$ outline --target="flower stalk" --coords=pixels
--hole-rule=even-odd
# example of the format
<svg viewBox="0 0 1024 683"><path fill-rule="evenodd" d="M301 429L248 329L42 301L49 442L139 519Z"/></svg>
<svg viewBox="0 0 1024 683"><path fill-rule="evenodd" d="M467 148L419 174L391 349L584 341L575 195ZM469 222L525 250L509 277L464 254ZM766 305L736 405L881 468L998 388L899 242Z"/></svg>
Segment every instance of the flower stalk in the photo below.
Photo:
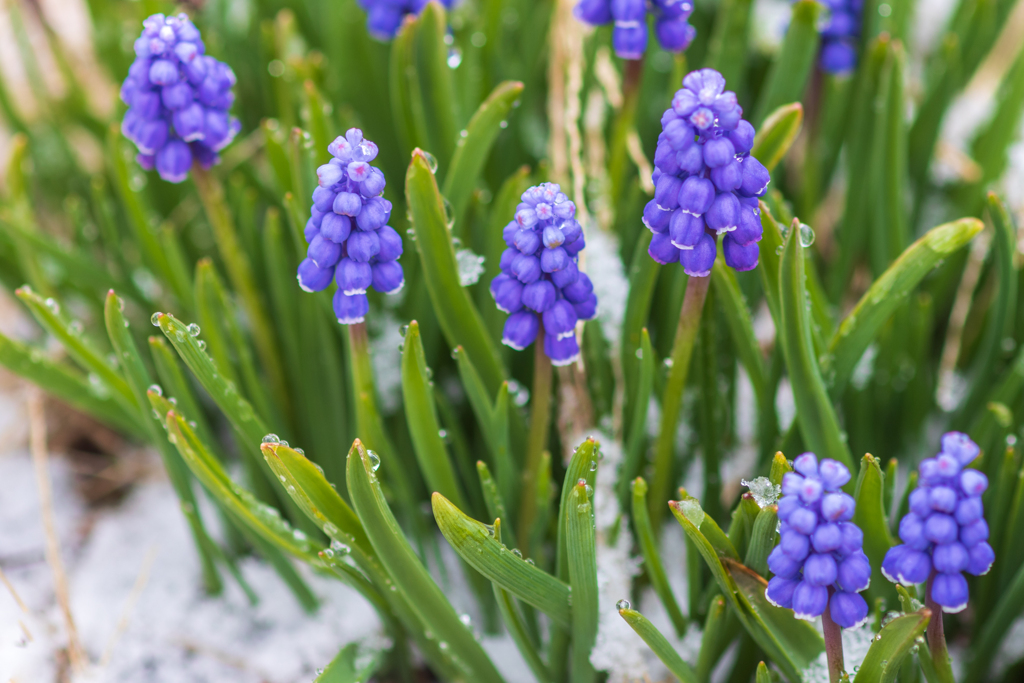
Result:
<svg viewBox="0 0 1024 683"><path fill-rule="evenodd" d="M937 603L933 597L933 587L936 573L933 569L926 586L926 606L931 612L932 617L927 626L927 639L936 677L940 683L955 683L946 641L944 634L943 611L942 606Z"/></svg>
<svg viewBox="0 0 1024 683"><path fill-rule="evenodd" d="M550 425L552 381L552 361L544 351L542 344L536 343L535 349L533 382L531 392L531 415L527 446L526 465L523 476L522 496L518 524L519 546L524 552L528 549L534 523L537 516L537 485L538 473Z"/></svg>
<svg viewBox="0 0 1024 683"><path fill-rule="evenodd" d="M822 614L822 623L830 683L840 683L844 672L844 662L842 638L842 628L831 618L830 609L826 608ZM829 598L835 592L833 588L829 588Z"/></svg>

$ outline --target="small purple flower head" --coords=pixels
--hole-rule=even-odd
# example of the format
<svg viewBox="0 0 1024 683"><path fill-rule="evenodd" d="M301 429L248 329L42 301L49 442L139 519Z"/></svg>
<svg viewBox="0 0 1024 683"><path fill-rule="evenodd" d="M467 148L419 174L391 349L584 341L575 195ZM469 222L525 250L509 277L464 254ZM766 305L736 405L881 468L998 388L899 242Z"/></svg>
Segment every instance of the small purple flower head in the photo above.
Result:
<svg viewBox="0 0 1024 683"><path fill-rule="evenodd" d="M773 575L766 590L766 598L776 606L793 609L797 617L807 619L819 616L828 608L832 619L841 627L850 628L864 621L868 614L867 602L858 594L869 586L871 567L863 549L863 532L851 521L855 506L853 498L840 490L850 479L850 471L842 464L826 458L819 464L814 453L804 453L794 461L794 472L785 474L782 484L783 497L779 500L780 544L769 554L768 565Z"/></svg>
<svg viewBox="0 0 1024 683"><path fill-rule="evenodd" d="M648 41L647 13L653 14L655 22L655 36L664 49L671 52L684 52L696 37L696 29L687 22L694 9L692 0L579 0L574 9L574 15L578 20L591 25L613 24L612 43L617 56L623 59L638 60L644 55Z"/></svg>
<svg viewBox="0 0 1024 683"><path fill-rule="evenodd" d="M523 350L543 334L543 349L555 365L567 365L578 359L580 352L575 333L576 322L595 318L597 303L591 280L578 270L578 254L585 244L582 228L575 218L576 207L555 183L545 183L524 191L513 219L503 230L503 238L508 246L500 261L501 273L492 280L490 290L497 307L510 315L504 327L503 343L517 350Z"/></svg>
<svg viewBox="0 0 1024 683"><path fill-rule="evenodd" d="M155 168L163 180L176 183L184 181L194 161L207 168L219 161L218 152L228 145L240 130L240 123L228 114L234 99L235 75L227 65L207 55L198 30L185 14L170 16L155 14L143 21L143 32L134 45L136 57L121 87L121 98L128 106L122 122L122 134L138 147L137 162L148 171Z"/></svg>
<svg viewBox="0 0 1024 683"><path fill-rule="evenodd" d="M427 4L427 0L358 0L359 5L367 12L367 30L372 37L383 42L389 41L395 37L406 15L419 15ZM446 9L450 9L454 4L455 0L438 0Z"/></svg>
<svg viewBox="0 0 1024 683"><path fill-rule="evenodd" d="M742 119L742 111L733 92L725 90L725 79L714 69L701 69L687 75L662 118L663 131L659 137L654 159L655 196L644 208L643 222L654 234L649 249L650 257L661 264L680 262L687 274L697 277L708 277L717 255L717 237L723 236L722 247L726 265L743 272L757 266L759 255L758 243L762 236L758 198L766 193L770 175L763 165L750 155L755 132L750 123Z"/></svg>
<svg viewBox="0 0 1024 683"><path fill-rule="evenodd" d="M362 323L369 307L366 291L370 288L382 293L396 293L404 284L404 274L398 259L403 251L402 239L396 231L386 224L390 217L391 204L380 196L385 186L384 173L369 164L378 154L377 145L363 138L361 129L350 129L345 136L339 136L327 148L334 158L317 169L319 183L313 194L313 206L304 231L308 243L307 258L299 265L297 277L300 287L306 291L322 291L334 280L338 287L333 300L334 310L339 324Z"/></svg>
<svg viewBox="0 0 1024 683"><path fill-rule="evenodd" d="M863 0L822 0L827 9L820 25L821 45L819 64L822 70L834 74L844 74L853 71L857 64L857 46L861 30L861 17L863 13Z"/></svg>
<svg viewBox="0 0 1024 683"><path fill-rule="evenodd" d="M910 510L899 523L899 535L902 543L889 549L882 563L882 572L890 581L911 585L929 581L932 599L947 612L957 612L967 607L968 589L963 571L977 576L987 573L994 562L995 554L988 540L989 529L983 515L982 495L989 485L986 476L975 469L964 469L980 454L980 449L967 435L951 431L942 437L942 451L934 458L928 458L919 465L919 484L909 497Z"/></svg>

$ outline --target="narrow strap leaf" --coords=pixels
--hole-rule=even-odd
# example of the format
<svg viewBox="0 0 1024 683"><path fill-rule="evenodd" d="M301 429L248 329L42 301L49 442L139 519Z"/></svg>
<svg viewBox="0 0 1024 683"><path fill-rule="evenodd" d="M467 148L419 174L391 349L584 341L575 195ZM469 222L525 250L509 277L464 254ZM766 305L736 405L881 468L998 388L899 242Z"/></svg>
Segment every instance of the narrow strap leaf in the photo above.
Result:
<svg viewBox="0 0 1024 683"><path fill-rule="evenodd" d="M768 577L767 558L777 543L778 510L776 505L769 505L759 511L753 525L744 562L746 566L766 578Z"/></svg>
<svg viewBox="0 0 1024 683"><path fill-rule="evenodd" d="M686 632L687 621L681 610L669 583L657 544L657 538L651 526L647 508L647 484L643 478L637 476L632 485L632 518L645 568L652 585L666 610L678 637L682 637Z"/></svg>
<svg viewBox="0 0 1024 683"><path fill-rule="evenodd" d="M375 472L375 468L360 441L356 439L347 459L347 482L353 506L362 523L379 558L390 576L394 586L441 643L447 643L448 647L441 649L449 652L455 663L470 679L484 683L500 683L502 678L468 627L461 622L454 608L426 570L405 537L383 496Z"/></svg>
<svg viewBox="0 0 1024 683"><path fill-rule="evenodd" d="M756 134L751 154L756 159L762 163L771 172L785 156L794 142L802 127L804 111L800 101L780 106L771 112L759 128Z"/></svg>
<svg viewBox="0 0 1024 683"><path fill-rule="evenodd" d="M598 597L596 551L596 537L593 507L587 492L589 486L582 481L572 487L566 512L566 547L568 568L572 593L572 683L591 683L595 680L596 674L590 662L590 653L596 640L598 623Z"/></svg>
<svg viewBox="0 0 1024 683"><path fill-rule="evenodd" d="M639 370L636 396L632 402L632 416L628 423L624 461L618 475L617 491L621 507L625 508L628 502L630 484L642 467L644 445L647 443L647 415L654 383L655 355L647 328L642 328L641 333L641 343L636 353Z"/></svg>
<svg viewBox="0 0 1024 683"><path fill-rule="evenodd" d="M683 683L698 683L699 679L691 667L686 663L661 632L639 612L628 608L619 609L619 614L644 641L668 669L674 675Z"/></svg>
<svg viewBox="0 0 1024 683"><path fill-rule="evenodd" d="M811 0L800 0L793 5L792 18L780 51L771 67L752 122L758 128L768 113L785 103L801 99L818 51L819 37L817 23L821 8L820 4Z"/></svg>
<svg viewBox="0 0 1024 683"><path fill-rule="evenodd" d="M856 509L852 520L864 533L864 551L870 560L873 576L877 577L881 576L881 564L887 551L895 544L889 532L883 498L884 494L884 477L877 459L869 453L862 458L855 493ZM882 596L892 602L895 597L893 583L886 581L873 581L868 591L873 600Z"/></svg>
<svg viewBox="0 0 1024 683"><path fill-rule="evenodd" d="M904 659L915 645L918 638L923 635L930 618L941 618L941 615L932 615L929 609L923 610L895 618L885 625L874 639L853 679L854 683L890 683L896 680Z"/></svg>
<svg viewBox="0 0 1024 683"><path fill-rule="evenodd" d="M570 589L568 585L512 552L494 536L491 528L467 516L440 494L435 493L431 498L435 519L442 533L459 555L470 565L493 582L525 602L548 614L555 622L563 626L570 626Z"/></svg>

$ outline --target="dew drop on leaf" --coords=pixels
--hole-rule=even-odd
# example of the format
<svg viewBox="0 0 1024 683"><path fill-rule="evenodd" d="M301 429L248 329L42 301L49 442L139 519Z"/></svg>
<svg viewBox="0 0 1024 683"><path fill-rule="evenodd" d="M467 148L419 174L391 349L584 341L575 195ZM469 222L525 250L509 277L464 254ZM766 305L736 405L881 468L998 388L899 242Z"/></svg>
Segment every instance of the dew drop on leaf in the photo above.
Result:
<svg viewBox="0 0 1024 683"><path fill-rule="evenodd" d="M620 599L616 604L616 609L621 611L622 610L628 610L632 607L629 601L624 599Z"/></svg>

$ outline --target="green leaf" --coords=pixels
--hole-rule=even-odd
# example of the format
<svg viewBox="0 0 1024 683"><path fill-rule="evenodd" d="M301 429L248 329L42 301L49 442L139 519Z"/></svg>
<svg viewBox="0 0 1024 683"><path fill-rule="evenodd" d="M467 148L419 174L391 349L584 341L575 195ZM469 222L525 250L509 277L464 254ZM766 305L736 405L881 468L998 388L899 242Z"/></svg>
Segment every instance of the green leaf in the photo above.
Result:
<svg viewBox="0 0 1024 683"><path fill-rule="evenodd" d="M931 615L929 609L898 617L888 622L874 639L854 678L854 683L890 683L896 679L903 661L915 645L918 638L924 633Z"/></svg>
<svg viewBox="0 0 1024 683"><path fill-rule="evenodd" d="M818 52L819 36L817 24L822 5L812 0L800 0L793 5L792 18L780 51L770 69L756 109L757 114L752 121L758 129L769 112L786 103L800 100L802 96Z"/></svg>
<svg viewBox="0 0 1024 683"><path fill-rule="evenodd" d="M686 663L661 632L639 612L626 607L619 610L619 614L644 641L668 669L674 675L683 683L698 683L699 679L690 666Z"/></svg>
<svg viewBox="0 0 1024 683"><path fill-rule="evenodd" d="M995 608L983 623L973 645L971 661L966 668L965 683L977 683L987 679L986 675L1010 627L1024 609L1024 565L1017 569L1013 579L1002 593Z"/></svg>
<svg viewBox="0 0 1024 683"><path fill-rule="evenodd" d="M495 581L492 585L497 603L508 632L539 683L553 683L549 672L540 655L534 646L526 625L516 605L508 591L501 588ZM500 537L500 519L495 519L495 536Z"/></svg>
<svg viewBox="0 0 1024 683"><path fill-rule="evenodd" d="M856 503L855 513L852 520L864 533L864 551L870 560L873 577L881 576L881 564L887 552L894 544L889 530L884 503L884 475L876 458L869 453L862 458L854 496ZM872 598L885 597L891 601L895 598L893 585L886 581L874 581L869 590Z"/></svg>
<svg viewBox="0 0 1024 683"><path fill-rule="evenodd" d="M731 89L738 92L743 90L743 84L749 40L749 27L753 5L752 0L725 0L719 4L713 31L710 38L708 49L707 65L721 73Z"/></svg>
<svg viewBox="0 0 1024 683"><path fill-rule="evenodd" d="M640 347L636 351L639 368L636 397L632 402L632 417L628 424L624 460L619 475L617 486L621 507L625 507L629 496L629 487L633 477L640 471L643 459L644 446L647 442L646 422L653 385L656 358L647 328L641 329Z"/></svg>
<svg viewBox="0 0 1024 683"><path fill-rule="evenodd" d="M906 249L872 285L842 322L829 344L828 351L822 362L822 372L830 380L830 393L834 398L841 395L859 359L886 322L905 300L907 296L933 268L965 245L984 228L980 220L965 218L933 228Z"/></svg>
<svg viewBox="0 0 1024 683"><path fill-rule="evenodd" d="M772 680L768 669L764 661L758 663L756 674L755 683L771 683Z"/></svg>
<svg viewBox="0 0 1024 683"><path fill-rule="evenodd" d="M641 336L647 320L654 292L661 266L651 260L647 253L652 236L649 230L641 230L641 235L634 247L634 251L628 274L629 285L620 345L621 363L625 386L626 404L624 414L631 415L637 410L634 404L638 383L638 371L633 361L635 354L641 347ZM646 404L643 409L646 413Z"/></svg>
<svg viewBox="0 0 1024 683"><path fill-rule="evenodd" d="M502 128L502 124L521 95L524 87L521 81L505 81L498 85L476 111L465 130L459 136L449 169L444 174L443 195L451 202L456 229L463 235L469 233L463 224L467 205L495 141Z"/></svg>
<svg viewBox="0 0 1024 683"><path fill-rule="evenodd" d="M596 537L593 504L589 499L587 491L590 487L584 483L578 483L572 487L565 512L566 526L566 548L568 569L572 594L572 621L571 625L573 646L572 667L572 683L592 683L597 675L590 663L590 653L596 640L599 617L598 610L598 593L596 551Z"/></svg>
<svg viewBox="0 0 1024 683"><path fill-rule="evenodd" d="M835 410L828 395L814 351L805 284L805 260L798 227L795 222L787 233L780 268L780 301L783 327L779 330L786 364L793 389L799 427L809 450L821 457L833 458L852 469L852 460L845 437L840 428Z"/></svg>
<svg viewBox="0 0 1024 683"><path fill-rule="evenodd" d="M723 312L738 356L748 374L759 404L763 404L767 397L767 378L759 344L755 336L751 316L733 269L726 267L723 258L712 271L712 281L719 309Z"/></svg>
<svg viewBox="0 0 1024 683"><path fill-rule="evenodd" d="M440 494L436 493L431 497L435 519L442 533L463 560L489 579L518 598L544 612L560 625L570 626L570 586L511 552L495 535L492 528L468 517Z"/></svg>
<svg viewBox="0 0 1024 683"><path fill-rule="evenodd" d="M416 75L419 81L422 104L431 149L437 156L439 163L446 169L451 159L458 132L458 106L453 87L453 73L447 62L449 49L445 41L448 25L445 8L438 2L426 6L418 17L415 48Z"/></svg>
<svg viewBox="0 0 1024 683"><path fill-rule="evenodd" d="M352 503L381 562L390 576L396 591L402 596L440 643L447 643L447 648L440 648L449 653L456 665L469 679L486 683L500 683L502 678L468 627L462 623L448 599L431 577L404 536L385 500L375 473L375 468L358 438L349 453L347 463L347 482Z"/></svg>
<svg viewBox="0 0 1024 683"><path fill-rule="evenodd" d="M330 663L317 677L314 683L357 683L370 679L381 664L386 652L382 650L371 650L367 652L367 645L357 642L347 644ZM361 656L360 650L365 651ZM361 662L361 666L356 665Z"/></svg>
<svg viewBox="0 0 1024 683"><path fill-rule="evenodd" d="M397 136L405 149L428 146L429 142L419 80L416 73L415 58L415 43L420 24L416 17L410 17L392 42L389 64L389 83L392 107L392 117L395 123Z"/></svg>
<svg viewBox="0 0 1024 683"><path fill-rule="evenodd" d="M476 465L488 517L504 520L503 524L510 538L516 538L511 527L505 501L487 465L482 461L478 461Z"/></svg>
<svg viewBox="0 0 1024 683"><path fill-rule="evenodd" d="M782 323L781 314L780 293L779 289L782 246L784 241L783 230L772 214L767 204L761 199L759 206L763 235L760 245L760 260L758 270L760 274L766 301L777 330L781 328Z"/></svg>
<svg viewBox="0 0 1024 683"><path fill-rule="evenodd" d="M136 413L127 409L121 401L115 400L104 386L90 381L87 377L75 369L49 359L42 350L22 344L0 333L0 365L35 384L48 393L120 431L137 438L144 438L147 433Z"/></svg>
<svg viewBox="0 0 1024 683"><path fill-rule="evenodd" d="M425 280L435 314L446 339L452 348L461 345L469 355L489 392L495 394L506 376L494 342L487 333L482 320L467 291L460 285L454 250L441 196L430 164L421 150L415 150L406 177L406 196L412 219L417 251L420 255Z"/></svg>
<svg viewBox="0 0 1024 683"><path fill-rule="evenodd" d="M686 631L687 621L680 608L669 583L657 544L657 537L652 529L647 509L647 485L643 477L636 477L632 487L632 516L638 542L644 562L644 567L654 589L666 610L678 637L682 638Z"/></svg>
<svg viewBox="0 0 1024 683"><path fill-rule="evenodd" d="M15 291L16 296L28 307L33 316L42 327L59 341L73 359L107 388L113 398L131 414L140 408L128 385L107 358L102 355L82 333L82 322L73 320L68 321L62 313L60 304L51 298L45 299L28 287L21 287Z"/></svg>
<svg viewBox="0 0 1024 683"><path fill-rule="evenodd" d="M1024 48L1018 47L1017 57L1000 84L992 117L980 131L971 146L972 158L976 160L983 173L977 187L979 191L1003 176L1009 161L1009 148L1017 138L1017 127L1024 111ZM992 201L991 196L989 202L991 207Z"/></svg>
<svg viewBox="0 0 1024 683"><path fill-rule="evenodd" d="M417 321L412 321L408 326L403 347L401 366L403 402L406 417L416 456L427 485L432 490L440 493L454 502L457 507L464 508L466 504L440 432L432 390Z"/></svg>
<svg viewBox="0 0 1024 683"><path fill-rule="evenodd" d="M785 156L801 130L803 121L803 106L799 101L780 106L771 112L759 128L755 137L751 155L763 164L771 172Z"/></svg>
<svg viewBox="0 0 1024 683"><path fill-rule="evenodd" d="M725 599L721 594L713 596L708 608L695 668L697 679L705 682L710 681L712 672L729 644L734 640L739 623L733 611L727 611Z"/></svg>
<svg viewBox="0 0 1024 683"><path fill-rule="evenodd" d="M137 406L137 413L146 427L150 441L156 445L187 520L199 553L203 571L204 582L209 593L219 593L223 588L215 563L215 545L205 529L193 490L186 466L171 447L163 440L160 430L155 427L160 418L156 415L156 421L146 417L148 401L146 397L151 378L139 354L122 312L123 302L111 289L106 296L104 311L105 323L109 337Z"/></svg>
<svg viewBox="0 0 1024 683"><path fill-rule="evenodd" d="M768 556L776 544L778 536L777 529L778 524L777 505L769 505L760 510L754 521L746 554L744 564L764 577L768 577L768 569L767 560Z"/></svg>
<svg viewBox="0 0 1024 683"><path fill-rule="evenodd" d="M701 530L708 520L694 498L670 503L670 508L691 542L709 567L723 594L728 598L745 629L791 680L799 680L799 672L806 668L824 649L823 639L810 624L797 620L791 612L772 606L763 595L767 582L753 571L728 558L720 559L719 552Z"/></svg>

